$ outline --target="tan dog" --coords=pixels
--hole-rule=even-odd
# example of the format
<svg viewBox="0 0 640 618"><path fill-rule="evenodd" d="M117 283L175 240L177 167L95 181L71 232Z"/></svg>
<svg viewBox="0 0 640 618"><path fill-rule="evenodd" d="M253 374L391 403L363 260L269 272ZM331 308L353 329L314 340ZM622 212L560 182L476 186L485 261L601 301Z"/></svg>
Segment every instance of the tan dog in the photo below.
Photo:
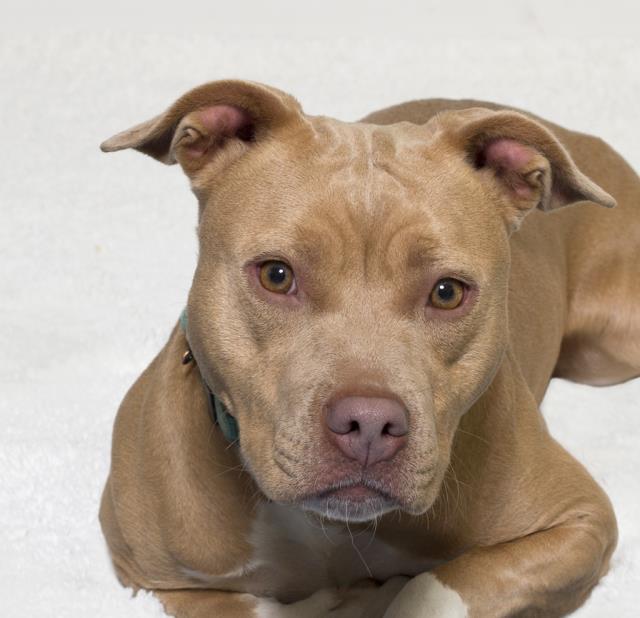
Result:
<svg viewBox="0 0 640 618"><path fill-rule="evenodd" d="M383 110L355 124L305 115L291 96L258 84L224 80L188 92L165 113L106 141L104 151L134 148L165 162L181 164L199 201L199 260L188 301L188 327L175 329L165 347L128 393L116 419L111 473L102 499L101 520L118 576L124 585L153 590L171 614L181 617L375 617L562 615L581 605L606 569L617 539L616 524L609 500L583 467L550 437L538 407L552 375L592 384L616 383L640 375L640 181L631 168L604 142L495 105L468 101L418 101ZM238 425L239 439L230 443L209 416L205 384L231 414L222 419Z"/></svg>

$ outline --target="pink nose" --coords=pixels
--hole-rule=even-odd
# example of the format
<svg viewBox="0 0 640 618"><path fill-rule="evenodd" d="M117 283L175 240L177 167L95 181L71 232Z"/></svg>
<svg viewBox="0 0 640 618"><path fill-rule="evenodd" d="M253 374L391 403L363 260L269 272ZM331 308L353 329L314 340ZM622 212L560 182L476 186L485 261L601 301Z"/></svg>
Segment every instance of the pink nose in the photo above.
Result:
<svg viewBox="0 0 640 618"><path fill-rule="evenodd" d="M369 466L378 462L391 459L406 443L408 430L407 414L404 408L398 401L388 398L349 396L336 401L327 408L327 425L330 430L329 434L332 440L346 456L359 462L364 466Z"/></svg>

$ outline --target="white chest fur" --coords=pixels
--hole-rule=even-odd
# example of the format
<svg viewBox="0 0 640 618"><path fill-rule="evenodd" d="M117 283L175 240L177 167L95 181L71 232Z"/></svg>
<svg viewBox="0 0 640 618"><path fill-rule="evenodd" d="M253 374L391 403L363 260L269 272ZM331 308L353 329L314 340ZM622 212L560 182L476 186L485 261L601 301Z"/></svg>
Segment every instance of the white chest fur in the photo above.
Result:
<svg viewBox="0 0 640 618"><path fill-rule="evenodd" d="M259 508L251 533L251 540L254 550L251 561L234 573L229 573L224 582L226 588L241 590L262 596L274 596L285 602L302 599L320 588L348 585L363 579L372 578L383 581L397 574L414 575L423 572L434 566L433 562L410 555L376 538L373 522L366 530L352 530L344 524L321 523L316 517L301 510L274 504L263 504Z"/></svg>

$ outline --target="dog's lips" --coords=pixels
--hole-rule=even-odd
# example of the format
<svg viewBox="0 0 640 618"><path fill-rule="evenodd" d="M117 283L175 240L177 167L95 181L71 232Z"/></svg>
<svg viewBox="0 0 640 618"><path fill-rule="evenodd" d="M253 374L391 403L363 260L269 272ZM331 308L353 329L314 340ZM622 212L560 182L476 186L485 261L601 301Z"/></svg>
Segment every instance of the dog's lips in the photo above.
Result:
<svg viewBox="0 0 640 618"><path fill-rule="evenodd" d="M304 509L312 511L334 520L353 521L367 521L386 513L403 507L402 501L394 495L390 494L386 487L381 487L376 483L365 480L356 480L352 481L343 481L329 486L305 497L298 502Z"/></svg>
<svg viewBox="0 0 640 618"><path fill-rule="evenodd" d="M333 498L337 500L349 500L353 502L360 502L369 498L380 497L380 492L365 485L352 485L348 487L342 487L324 492L325 496Z"/></svg>
<svg viewBox="0 0 640 618"><path fill-rule="evenodd" d="M320 493L317 497L323 497L353 502L362 502L369 499L383 497L387 498L389 497L382 492L366 485L361 483L360 483L342 487L336 487Z"/></svg>

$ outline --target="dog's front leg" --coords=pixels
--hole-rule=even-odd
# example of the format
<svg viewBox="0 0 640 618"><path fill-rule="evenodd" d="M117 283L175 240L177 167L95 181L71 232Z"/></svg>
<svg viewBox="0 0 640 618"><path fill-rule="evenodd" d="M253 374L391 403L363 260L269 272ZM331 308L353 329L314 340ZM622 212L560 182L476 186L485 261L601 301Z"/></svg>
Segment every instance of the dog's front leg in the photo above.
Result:
<svg viewBox="0 0 640 618"><path fill-rule="evenodd" d="M410 579L404 576L396 576L379 585L370 580L360 582L348 589L341 591L340 596L340 604L329 613L328 618L383 618L386 610L398 593Z"/></svg>
<svg viewBox="0 0 640 618"><path fill-rule="evenodd" d="M563 616L577 608L584 602L595 585L608 568L609 559L616 542L616 525L613 513L606 497L592 494L588 502L579 501L570 513L565 513L561 521L547 528L512 541L491 546L475 548L429 572L418 575L408 582L388 608L383 618L437 618L524 616Z"/></svg>
<svg viewBox="0 0 640 618"><path fill-rule="evenodd" d="M438 618L519 616L563 616L582 604L606 568L610 550L609 542L610 536L604 528L605 524L585 514L581 514L561 525L511 542L491 547L475 549L446 564L412 579L398 595L385 614L385 618Z"/></svg>
<svg viewBox="0 0 640 618"><path fill-rule="evenodd" d="M323 589L301 601L289 604L282 604L273 599L255 596L250 594L211 590L190 590L158 591L154 592L164 606L166 612L176 618L324 618L330 614L331 610L340 605L341 601L338 591L334 589Z"/></svg>

